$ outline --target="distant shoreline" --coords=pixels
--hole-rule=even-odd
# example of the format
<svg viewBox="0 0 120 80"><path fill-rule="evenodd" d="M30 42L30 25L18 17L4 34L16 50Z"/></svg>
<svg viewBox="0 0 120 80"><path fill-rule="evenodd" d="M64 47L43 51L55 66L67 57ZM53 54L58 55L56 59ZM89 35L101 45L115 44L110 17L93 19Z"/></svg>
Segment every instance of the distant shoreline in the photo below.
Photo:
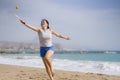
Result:
<svg viewBox="0 0 120 80"><path fill-rule="evenodd" d="M14 42L4 41L0 41L0 54L8 54L23 53L29 53L34 54L35 53L39 53L39 49L40 45L37 43L32 43L18 42ZM56 48L55 52L58 53L81 53L79 54L88 53L114 53L112 54L116 53L120 53L120 51L116 50L86 50L72 49L66 48L61 45L62 44L55 43L54 44Z"/></svg>
<svg viewBox="0 0 120 80"><path fill-rule="evenodd" d="M100 53L105 54L117 54L118 53L119 55L120 51L85 51L71 50L55 50L55 53L72 53L70 54L74 53L85 54L89 53L93 53L102 54ZM34 54L39 53L39 49L25 49L21 50L0 50L0 54L24 54L22 53L26 54L24 53Z"/></svg>

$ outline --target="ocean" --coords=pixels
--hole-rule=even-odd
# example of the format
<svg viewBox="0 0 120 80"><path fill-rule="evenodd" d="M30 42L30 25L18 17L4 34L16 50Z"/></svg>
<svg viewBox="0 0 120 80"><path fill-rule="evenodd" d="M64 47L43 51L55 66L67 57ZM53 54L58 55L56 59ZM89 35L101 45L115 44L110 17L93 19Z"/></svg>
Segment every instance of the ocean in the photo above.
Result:
<svg viewBox="0 0 120 80"><path fill-rule="evenodd" d="M87 52L82 54L78 53L55 53L52 57L52 61L54 69L69 71L83 72L88 73L86 72L93 73L107 74L112 75L119 75L120 77L120 52L111 52L97 53L97 52L95 53ZM0 54L0 64L6 64L15 65L26 66L40 68L44 68L44 65L42 61L39 53L31 54L27 53L23 53L21 54Z"/></svg>

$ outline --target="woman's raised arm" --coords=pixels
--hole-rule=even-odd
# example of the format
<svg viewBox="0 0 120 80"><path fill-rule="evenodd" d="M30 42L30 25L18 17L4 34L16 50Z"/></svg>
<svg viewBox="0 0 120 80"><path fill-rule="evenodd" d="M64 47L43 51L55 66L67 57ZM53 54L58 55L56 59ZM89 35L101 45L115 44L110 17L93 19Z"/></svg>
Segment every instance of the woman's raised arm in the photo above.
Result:
<svg viewBox="0 0 120 80"><path fill-rule="evenodd" d="M60 38L67 39L65 40L70 40L70 38L66 36L64 36L56 32L55 30L51 29L52 34L53 34Z"/></svg>
<svg viewBox="0 0 120 80"><path fill-rule="evenodd" d="M27 23L22 20L20 20L21 23L27 27L37 32L41 31L40 30L40 28L35 27L30 25L30 24Z"/></svg>

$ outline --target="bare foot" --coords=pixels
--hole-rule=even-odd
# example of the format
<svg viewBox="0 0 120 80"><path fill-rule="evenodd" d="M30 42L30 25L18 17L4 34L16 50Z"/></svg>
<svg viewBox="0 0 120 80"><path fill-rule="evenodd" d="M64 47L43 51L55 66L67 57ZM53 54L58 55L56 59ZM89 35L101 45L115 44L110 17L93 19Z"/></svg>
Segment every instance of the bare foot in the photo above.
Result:
<svg viewBox="0 0 120 80"><path fill-rule="evenodd" d="M54 80L53 76L51 80Z"/></svg>

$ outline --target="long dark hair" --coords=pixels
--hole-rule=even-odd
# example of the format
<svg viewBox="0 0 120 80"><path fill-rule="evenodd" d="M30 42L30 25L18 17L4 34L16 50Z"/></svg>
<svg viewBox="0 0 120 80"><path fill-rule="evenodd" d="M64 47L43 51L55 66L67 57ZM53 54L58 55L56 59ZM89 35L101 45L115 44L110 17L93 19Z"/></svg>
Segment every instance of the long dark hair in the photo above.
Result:
<svg viewBox="0 0 120 80"><path fill-rule="evenodd" d="M49 26L49 23L47 19L42 19L42 21L46 21L46 22L48 25L47 24L47 29L51 28Z"/></svg>

